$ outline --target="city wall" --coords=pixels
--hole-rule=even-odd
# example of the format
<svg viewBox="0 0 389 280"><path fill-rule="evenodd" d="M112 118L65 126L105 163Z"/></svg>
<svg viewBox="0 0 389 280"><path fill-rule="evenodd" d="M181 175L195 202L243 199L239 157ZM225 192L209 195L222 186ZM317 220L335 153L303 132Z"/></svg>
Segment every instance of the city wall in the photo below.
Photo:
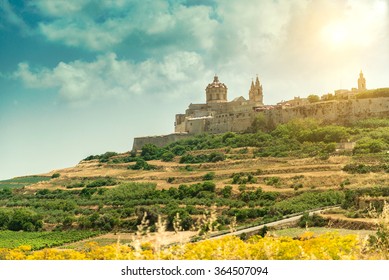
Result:
<svg viewBox="0 0 389 280"><path fill-rule="evenodd" d="M300 106L285 108L275 108L264 112L267 122L277 125L278 124L285 123L293 119L304 118L312 118L317 119L326 123L332 123L345 124L366 118L379 117L389 117L389 98L372 98L370 99L362 99L340 100L321 102Z"/></svg>
<svg viewBox="0 0 389 280"><path fill-rule="evenodd" d="M173 134L154 136L138 137L134 138L132 151L142 150L140 149L146 144L153 144L157 146L158 147L162 147L167 145L173 142L190 137L191 136L186 133L173 133Z"/></svg>
<svg viewBox="0 0 389 280"><path fill-rule="evenodd" d="M382 98L337 100L313 103L305 105L282 108L277 106L272 109L262 111L265 117L266 122L271 126L285 123L294 119L314 118L327 124L334 123L341 124L345 124L359 120L375 117L389 117L389 97ZM159 147L163 147L173 142L190 137L193 135L203 133L224 133L229 131L236 132L244 132L250 127L255 117L258 113L253 111L253 109L246 106L236 106L227 110L215 115L211 118L195 118L187 122L188 130L192 133L175 133L167 135L142 137L138 137L134 139L133 150L140 150L142 146L148 143L154 144ZM242 110L237 110L238 107Z"/></svg>

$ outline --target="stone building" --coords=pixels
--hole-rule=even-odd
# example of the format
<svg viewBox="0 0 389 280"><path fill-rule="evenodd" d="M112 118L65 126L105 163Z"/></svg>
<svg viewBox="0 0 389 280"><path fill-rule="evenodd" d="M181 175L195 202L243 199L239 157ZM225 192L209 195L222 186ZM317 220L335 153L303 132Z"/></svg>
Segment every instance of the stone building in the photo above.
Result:
<svg viewBox="0 0 389 280"><path fill-rule="evenodd" d="M248 94L248 99L241 96L229 101L227 97L228 88L225 84L220 82L216 74L212 83L208 84L205 90L205 103L197 104L190 104L185 114L176 114L175 119L175 132L168 135L145 137L138 137L134 139L133 150L140 150L145 143L151 143L161 147L178 140L202 133L208 133L243 132L250 128L257 115L262 113L266 127L270 127L300 118L313 118L325 123L337 123L342 124L373 117L389 117L389 97L367 98L357 99L355 94L366 91L366 81L361 70L358 80L358 89L335 91L335 95L329 94L323 96L318 102L310 103L307 98L296 97L292 100L281 102L274 106L263 104L263 89L258 77L251 84Z"/></svg>
<svg viewBox="0 0 389 280"><path fill-rule="evenodd" d="M258 77L256 78L255 83L252 81L248 96L248 100L241 96L236 98L228 102L227 95L228 89L226 85L220 82L216 74L212 83L208 84L205 90L206 96L206 103L198 104L190 104L185 114L177 114L175 120L175 132L180 133L197 134L205 132L214 133L221 133L229 131L240 132L245 131L251 124L257 107L263 106L263 89Z"/></svg>

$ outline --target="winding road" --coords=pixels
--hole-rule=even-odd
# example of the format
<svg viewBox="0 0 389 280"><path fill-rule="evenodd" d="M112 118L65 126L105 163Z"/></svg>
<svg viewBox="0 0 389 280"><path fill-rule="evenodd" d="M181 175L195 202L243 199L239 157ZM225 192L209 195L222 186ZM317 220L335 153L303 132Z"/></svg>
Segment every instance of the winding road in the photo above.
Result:
<svg viewBox="0 0 389 280"><path fill-rule="evenodd" d="M212 237L208 238L211 239L217 239L226 236L236 235L240 235L246 233L246 234L258 231L264 227L273 227L282 225L298 221L303 215L303 213L302 212L301 214L291 217L276 221L260 225L247 228L235 231L236 232L229 232ZM313 210L309 211L309 215L318 214L325 210L338 208L341 206L329 206L331 207L320 208L322 209Z"/></svg>

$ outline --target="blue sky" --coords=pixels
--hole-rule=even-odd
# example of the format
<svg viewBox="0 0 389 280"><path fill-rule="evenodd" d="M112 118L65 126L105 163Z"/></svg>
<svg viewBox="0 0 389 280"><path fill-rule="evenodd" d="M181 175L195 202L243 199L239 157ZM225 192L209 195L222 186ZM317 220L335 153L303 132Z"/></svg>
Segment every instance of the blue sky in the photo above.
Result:
<svg viewBox="0 0 389 280"><path fill-rule="evenodd" d="M86 156L111 151L123 152L131 149L133 137L173 133L174 115L185 111L189 104L204 102L206 86L216 72L229 89L228 98L247 95L251 80L258 74L264 89L264 103L270 104L314 93L321 95L338 89L355 87L360 69L364 71L368 88L388 87L389 36L388 0L312 0L252 0L248 1L232 0L147 0L143 1L127 0L47 0L25 1L0 0L0 179L45 172L55 169L74 165Z"/></svg>

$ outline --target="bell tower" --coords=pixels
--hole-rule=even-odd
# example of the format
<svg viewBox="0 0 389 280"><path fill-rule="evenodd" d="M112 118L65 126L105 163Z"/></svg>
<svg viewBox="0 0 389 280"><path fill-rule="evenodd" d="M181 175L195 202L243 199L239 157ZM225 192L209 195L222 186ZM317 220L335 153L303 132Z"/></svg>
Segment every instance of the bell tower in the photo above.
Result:
<svg viewBox="0 0 389 280"><path fill-rule="evenodd" d="M358 82L358 91L365 91L366 89L366 80L363 75L362 70L361 70L359 75Z"/></svg>
<svg viewBox="0 0 389 280"><path fill-rule="evenodd" d="M254 81L252 81L251 86L249 92L249 100L252 102L258 103L258 105L263 105L263 89L258 77L257 75L256 80L254 85Z"/></svg>

